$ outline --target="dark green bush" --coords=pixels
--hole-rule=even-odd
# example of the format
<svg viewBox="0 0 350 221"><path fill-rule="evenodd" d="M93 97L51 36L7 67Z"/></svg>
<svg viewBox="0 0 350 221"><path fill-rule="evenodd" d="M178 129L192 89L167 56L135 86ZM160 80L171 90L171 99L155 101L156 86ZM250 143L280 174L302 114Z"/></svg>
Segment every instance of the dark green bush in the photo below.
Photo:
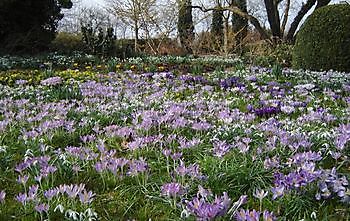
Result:
<svg viewBox="0 0 350 221"><path fill-rule="evenodd" d="M293 67L297 69L324 70L350 71L350 5L346 4L342 4L338 5L330 5L317 9L313 14L309 16L300 30L297 36L293 54Z"/></svg>
<svg viewBox="0 0 350 221"><path fill-rule="evenodd" d="M59 32L54 41L51 44L51 50L57 52L64 54L70 54L74 52L84 52L85 45L80 34L76 34L63 32Z"/></svg>

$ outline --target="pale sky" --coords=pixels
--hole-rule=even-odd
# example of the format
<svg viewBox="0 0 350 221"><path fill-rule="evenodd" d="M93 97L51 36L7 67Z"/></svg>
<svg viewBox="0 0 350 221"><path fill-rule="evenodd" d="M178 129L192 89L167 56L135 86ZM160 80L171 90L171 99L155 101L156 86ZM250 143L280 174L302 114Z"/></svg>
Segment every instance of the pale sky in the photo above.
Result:
<svg viewBox="0 0 350 221"><path fill-rule="evenodd" d="M78 5L83 5L89 7L103 7L105 4L105 0L78 0L81 4ZM206 23L210 22L210 16L205 20L201 20L201 23L196 24L196 32L199 32L204 31L208 24ZM257 17L263 26L268 27L268 24L266 16L264 12L260 13L256 16L259 16ZM258 10L260 7L260 4L264 4L262 0L248 0L248 3L256 3L256 6ZM289 19L288 24L290 24L291 20L292 20L296 13L296 11L290 11L291 15ZM194 15L195 17L199 16L203 16L203 13L196 11ZM343 0L332 0L332 4L333 3L345 2ZM207 2L204 0L193 0L194 4L198 1L203 2ZM295 0L298 2L306 2L306 0ZM296 8L298 11L300 6ZM350 0L346 0L345 1L349 2L350 2ZM312 10L308 13L309 15L312 11ZM261 5L262 9L264 5ZM129 33L132 33L131 29ZM66 12L69 13L69 10ZM167 2L167 0L163 1ZM306 15L304 19L307 17ZM259 17L261 16L263 16L264 17Z"/></svg>
<svg viewBox="0 0 350 221"><path fill-rule="evenodd" d="M82 3L88 6L104 5L102 4L104 4L104 0L82 0Z"/></svg>

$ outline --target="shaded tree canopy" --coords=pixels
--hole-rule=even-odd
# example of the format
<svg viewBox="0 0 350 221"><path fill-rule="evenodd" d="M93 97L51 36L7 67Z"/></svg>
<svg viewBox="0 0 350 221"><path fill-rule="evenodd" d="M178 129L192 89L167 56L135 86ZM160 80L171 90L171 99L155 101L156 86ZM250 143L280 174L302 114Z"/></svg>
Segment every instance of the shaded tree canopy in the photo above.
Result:
<svg viewBox="0 0 350 221"><path fill-rule="evenodd" d="M47 49L50 43L54 38L56 33L58 22L64 17L60 10L63 8L71 8L73 4L71 0L0 0L0 47L3 52L10 53L30 53L42 51Z"/></svg>

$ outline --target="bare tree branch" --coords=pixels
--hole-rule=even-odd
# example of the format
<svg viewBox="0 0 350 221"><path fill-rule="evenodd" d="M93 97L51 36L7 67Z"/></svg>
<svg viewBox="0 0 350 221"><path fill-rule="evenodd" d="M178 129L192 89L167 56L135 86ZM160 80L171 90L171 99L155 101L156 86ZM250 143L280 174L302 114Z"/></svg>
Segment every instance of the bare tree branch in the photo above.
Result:
<svg viewBox="0 0 350 221"><path fill-rule="evenodd" d="M219 9L225 11L229 11L242 17L248 20L256 29L259 33L261 37L261 39L265 40L269 40L270 44L270 38L266 31L261 25L257 18L244 12L237 7L235 6L227 6L218 8L218 7L211 8L207 8L200 6L192 6L192 8L198 9L204 12L207 12Z"/></svg>
<svg viewBox="0 0 350 221"><path fill-rule="evenodd" d="M297 15L294 19L288 32L286 38L287 41L292 42L293 42L294 38L294 35L300 23L303 18L307 13L314 5L316 2L316 0L307 0L306 4L303 5Z"/></svg>

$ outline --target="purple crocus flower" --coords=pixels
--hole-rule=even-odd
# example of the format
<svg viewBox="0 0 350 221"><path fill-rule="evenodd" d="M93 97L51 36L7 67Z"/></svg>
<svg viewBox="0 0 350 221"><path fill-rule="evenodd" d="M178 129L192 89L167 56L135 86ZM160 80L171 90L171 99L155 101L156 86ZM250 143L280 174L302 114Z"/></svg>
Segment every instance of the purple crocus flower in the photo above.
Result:
<svg viewBox="0 0 350 221"><path fill-rule="evenodd" d="M40 183L42 179L43 178L41 174L39 175L34 177L35 180Z"/></svg>
<svg viewBox="0 0 350 221"><path fill-rule="evenodd" d="M49 205L44 203L43 204L39 204L35 206L35 210L40 213L44 213L43 212L47 213L49 209Z"/></svg>
<svg viewBox="0 0 350 221"><path fill-rule="evenodd" d="M214 202L210 203L204 198L200 198L196 197L191 200L191 201L187 202L186 207L189 212L197 217L197 219L202 220L211 220L217 218L215 217L223 216L226 214L228 209L231 204L231 200L228 196L227 193L223 193L223 196L217 197L219 196L216 196Z"/></svg>
<svg viewBox="0 0 350 221"><path fill-rule="evenodd" d="M134 176L141 172L143 172L147 171L148 167L148 166L147 162L143 159L142 158L139 160L132 160L129 164L129 168L130 166L128 174L132 176Z"/></svg>
<svg viewBox="0 0 350 221"><path fill-rule="evenodd" d="M193 123L192 125L192 129L200 131L204 130L208 130L213 127L212 126L210 123L204 122L199 122L197 123Z"/></svg>
<svg viewBox="0 0 350 221"><path fill-rule="evenodd" d="M180 159L180 164L175 170L176 173L180 176L185 176L187 173L187 169L184 162L181 160Z"/></svg>
<svg viewBox="0 0 350 221"><path fill-rule="evenodd" d="M67 186L68 185L60 185L57 187L56 188L58 192L58 193L63 194L66 192Z"/></svg>
<svg viewBox="0 0 350 221"><path fill-rule="evenodd" d="M53 199L52 198L58 194L58 190L56 189L48 189L50 190L44 191L44 196L49 200Z"/></svg>
<svg viewBox="0 0 350 221"><path fill-rule="evenodd" d="M166 148L162 150L162 152L164 156L169 157L171 154L172 153L170 149L166 149Z"/></svg>
<svg viewBox="0 0 350 221"><path fill-rule="evenodd" d="M257 109L254 110L254 112L257 116L262 117L267 117L277 114L281 112L281 109L279 107L267 106L269 107L264 107Z"/></svg>
<svg viewBox="0 0 350 221"><path fill-rule="evenodd" d="M27 199L30 200L34 200L36 196L39 186L40 185L33 185L29 187L28 195Z"/></svg>
<svg viewBox="0 0 350 221"><path fill-rule="evenodd" d="M30 167L30 162L26 161L24 162L23 162L17 165L15 169L15 171L19 172L20 173L26 169Z"/></svg>
<svg viewBox="0 0 350 221"><path fill-rule="evenodd" d="M279 197L282 197L283 196L285 191L285 188L282 184L281 186L277 186L271 189L271 191L273 194L272 200L273 198L274 200Z"/></svg>
<svg viewBox="0 0 350 221"><path fill-rule="evenodd" d="M27 182L29 178L29 176L27 175L22 175L24 176L19 175L17 181L20 185L21 184L25 185Z"/></svg>
<svg viewBox="0 0 350 221"><path fill-rule="evenodd" d="M288 115L293 113L295 110L296 109L292 106L284 105L286 106L282 106L281 109L282 112L288 114Z"/></svg>
<svg viewBox="0 0 350 221"><path fill-rule="evenodd" d="M182 156L182 152L176 152L170 155L171 157L174 161L180 159Z"/></svg>
<svg viewBox="0 0 350 221"><path fill-rule="evenodd" d="M277 220L276 216L272 213L274 212L270 212L266 210L263 212L263 220L266 221L273 221Z"/></svg>
<svg viewBox="0 0 350 221"><path fill-rule="evenodd" d="M96 195L91 191L87 192L84 188L84 191L79 193L78 193L80 201L81 201L81 203L85 204L89 204L93 201L93 197Z"/></svg>
<svg viewBox="0 0 350 221"><path fill-rule="evenodd" d="M259 221L260 217L260 212L255 210L250 211L248 210L241 209L240 211L236 213L235 217L237 221Z"/></svg>
<svg viewBox="0 0 350 221"><path fill-rule="evenodd" d="M247 220L246 215L247 217L246 212L244 209L240 209L240 210L236 212L235 217L237 221L245 221Z"/></svg>
<svg viewBox="0 0 350 221"><path fill-rule="evenodd" d="M183 195L185 193L185 189L184 188L181 184L173 182L174 183L168 183L164 184L161 188L162 194L163 195L170 197L174 197Z"/></svg>
<svg viewBox="0 0 350 221"><path fill-rule="evenodd" d="M213 150L214 156L216 156L220 158L221 158L229 152L231 148L230 144L229 146L225 141L215 141L213 145L214 146Z"/></svg>
<svg viewBox="0 0 350 221"><path fill-rule="evenodd" d="M106 163L98 162L96 162L95 166L95 170L99 173L103 172L106 168L107 167Z"/></svg>
<svg viewBox="0 0 350 221"><path fill-rule="evenodd" d="M75 198L83 189L84 191L85 185L83 184L78 185L74 185L70 184L72 185L67 186L69 185L66 186L65 191L67 193L68 197L73 198Z"/></svg>
<svg viewBox="0 0 350 221"><path fill-rule="evenodd" d="M16 200L24 205L26 204L27 198L27 194L25 193L19 193L15 198Z"/></svg>
<svg viewBox="0 0 350 221"><path fill-rule="evenodd" d="M261 201L268 195L268 191L260 190L256 189L255 192L254 194L253 192L253 196L260 200Z"/></svg>
<svg viewBox="0 0 350 221"><path fill-rule="evenodd" d="M199 197L197 198L201 197L205 199L207 199L207 198L212 196L213 195L211 191L208 189L203 188L200 184L198 187L197 197Z"/></svg>

